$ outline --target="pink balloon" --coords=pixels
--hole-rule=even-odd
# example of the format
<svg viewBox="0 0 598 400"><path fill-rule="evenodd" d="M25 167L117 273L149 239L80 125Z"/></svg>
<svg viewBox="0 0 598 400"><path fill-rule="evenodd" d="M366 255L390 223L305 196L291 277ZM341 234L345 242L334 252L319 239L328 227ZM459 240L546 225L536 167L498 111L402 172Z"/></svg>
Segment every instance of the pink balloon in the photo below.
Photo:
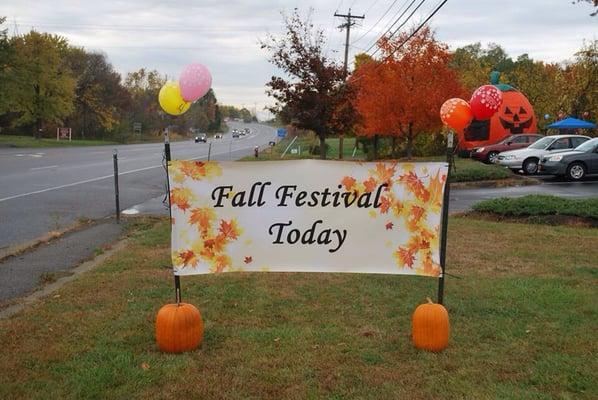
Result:
<svg viewBox="0 0 598 400"><path fill-rule="evenodd" d="M193 63L186 66L181 73L179 80L181 95L185 101L192 102L204 96L210 89L212 81L211 75L207 67L199 63Z"/></svg>

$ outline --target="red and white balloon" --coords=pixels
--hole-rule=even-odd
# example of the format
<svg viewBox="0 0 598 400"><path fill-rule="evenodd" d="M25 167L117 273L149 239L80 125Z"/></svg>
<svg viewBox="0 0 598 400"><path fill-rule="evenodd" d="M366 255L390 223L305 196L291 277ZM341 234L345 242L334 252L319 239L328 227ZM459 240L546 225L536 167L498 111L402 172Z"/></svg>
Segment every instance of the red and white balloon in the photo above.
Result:
<svg viewBox="0 0 598 400"><path fill-rule="evenodd" d="M473 118L473 115L469 104L465 100L458 98L451 98L443 103L440 110L440 116L443 123L453 129L460 131L466 128L470 123Z"/></svg>
<svg viewBox="0 0 598 400"><path fill-rule="evenodd" d="M502 93L499 89L492 85L483 85L474 91L469 104L473 113L474 118L478 120L485 120L489 119L498 111L500 106L502 103Z"/></svg>

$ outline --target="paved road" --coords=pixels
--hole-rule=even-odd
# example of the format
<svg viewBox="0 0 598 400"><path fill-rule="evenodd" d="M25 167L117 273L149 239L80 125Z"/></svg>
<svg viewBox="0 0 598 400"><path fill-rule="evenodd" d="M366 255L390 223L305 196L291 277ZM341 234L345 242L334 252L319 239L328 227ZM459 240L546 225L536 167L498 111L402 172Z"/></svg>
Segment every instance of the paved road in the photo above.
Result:
<svg viewBox="0 0 598 400"><path fill-rule="evenodd" d="M119 155L119 177L121 206L122 210L164 193L165 176L161 168L163 144L157 144L37 149L0 149L0 249L35 239L49 232L69 226L79 218L101 218L114 213L114 193L112 152L115 147ZM275 129L257 124L229 123L231 128L250 127L252 134L233 140L229 132L221 139L212 139L211 158L219 160L236 159L252 153L255 145L264 146L275 137ZM182 159L207 159L208 143L172 142L172 157Z"/></svg>
<svg viewBox="0 0 598 400"><path fill-rule="evenodd" d="M573 198L594 198L598 197L598 178L590 178L582 182L567 182L559 181L553 177L541 177L543 184L529 186L498 188L488 188L470 189L452 190L450 194L450 208L452 212L457 212L469 210L473 204L483 200L501 197L521 197L526 195L535 194L550 195Z"/></svg>

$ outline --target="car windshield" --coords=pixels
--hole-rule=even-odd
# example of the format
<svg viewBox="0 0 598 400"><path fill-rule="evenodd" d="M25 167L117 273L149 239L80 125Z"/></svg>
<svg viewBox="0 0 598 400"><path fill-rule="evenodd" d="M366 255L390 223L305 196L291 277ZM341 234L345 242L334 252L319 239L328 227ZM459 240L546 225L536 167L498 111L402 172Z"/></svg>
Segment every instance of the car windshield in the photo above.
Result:
<svg viewBox="0 0 598 400"><path fill-rule="evenodd" d="M555 138L550 137L546 137L541 139L540 139L528 147L530 149L544 149L550 145L554 139Z"/></svg>
<svg viewBox="0 0 598 400"><path fill-rule="evenodd" d="M508 136L500 142L498 143L501 144L507 144L508 142L513 140L514 136L515 135L512 135Z"/></svg>
<svg viewBox="0 0 598 400"><path fill-rule="evenodd" d="M598 144L598 138L594 138L594 139L589 140L576 147L574 150L579 151L586 152L590 152L594 150Z"/></svg>

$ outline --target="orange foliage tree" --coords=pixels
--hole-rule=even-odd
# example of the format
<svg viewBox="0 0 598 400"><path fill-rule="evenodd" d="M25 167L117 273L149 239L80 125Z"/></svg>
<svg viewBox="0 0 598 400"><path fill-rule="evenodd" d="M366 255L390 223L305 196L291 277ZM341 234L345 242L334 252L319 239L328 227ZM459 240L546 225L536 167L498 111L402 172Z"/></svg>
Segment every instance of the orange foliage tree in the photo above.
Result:
<svg viewBox="0 0 598 400"><path fill-rule="evenodd" d="M446 45L436 40L432 31L425 27L406 42L409 32L403 33L394 38L382 37L377 44L382 52L382 59L361 60L350 80L356 89L357 93L353 104L362 116L361 127L356 134L364 136L384 135L393 137L393 156L396 151L396 139L404 140L407 156L411 158L414 138L419 134L441 128L442 124L439 115L440 106L449 98L466 96L465 89L459 84L456 72L449 67L451 56Z"/></svg>

